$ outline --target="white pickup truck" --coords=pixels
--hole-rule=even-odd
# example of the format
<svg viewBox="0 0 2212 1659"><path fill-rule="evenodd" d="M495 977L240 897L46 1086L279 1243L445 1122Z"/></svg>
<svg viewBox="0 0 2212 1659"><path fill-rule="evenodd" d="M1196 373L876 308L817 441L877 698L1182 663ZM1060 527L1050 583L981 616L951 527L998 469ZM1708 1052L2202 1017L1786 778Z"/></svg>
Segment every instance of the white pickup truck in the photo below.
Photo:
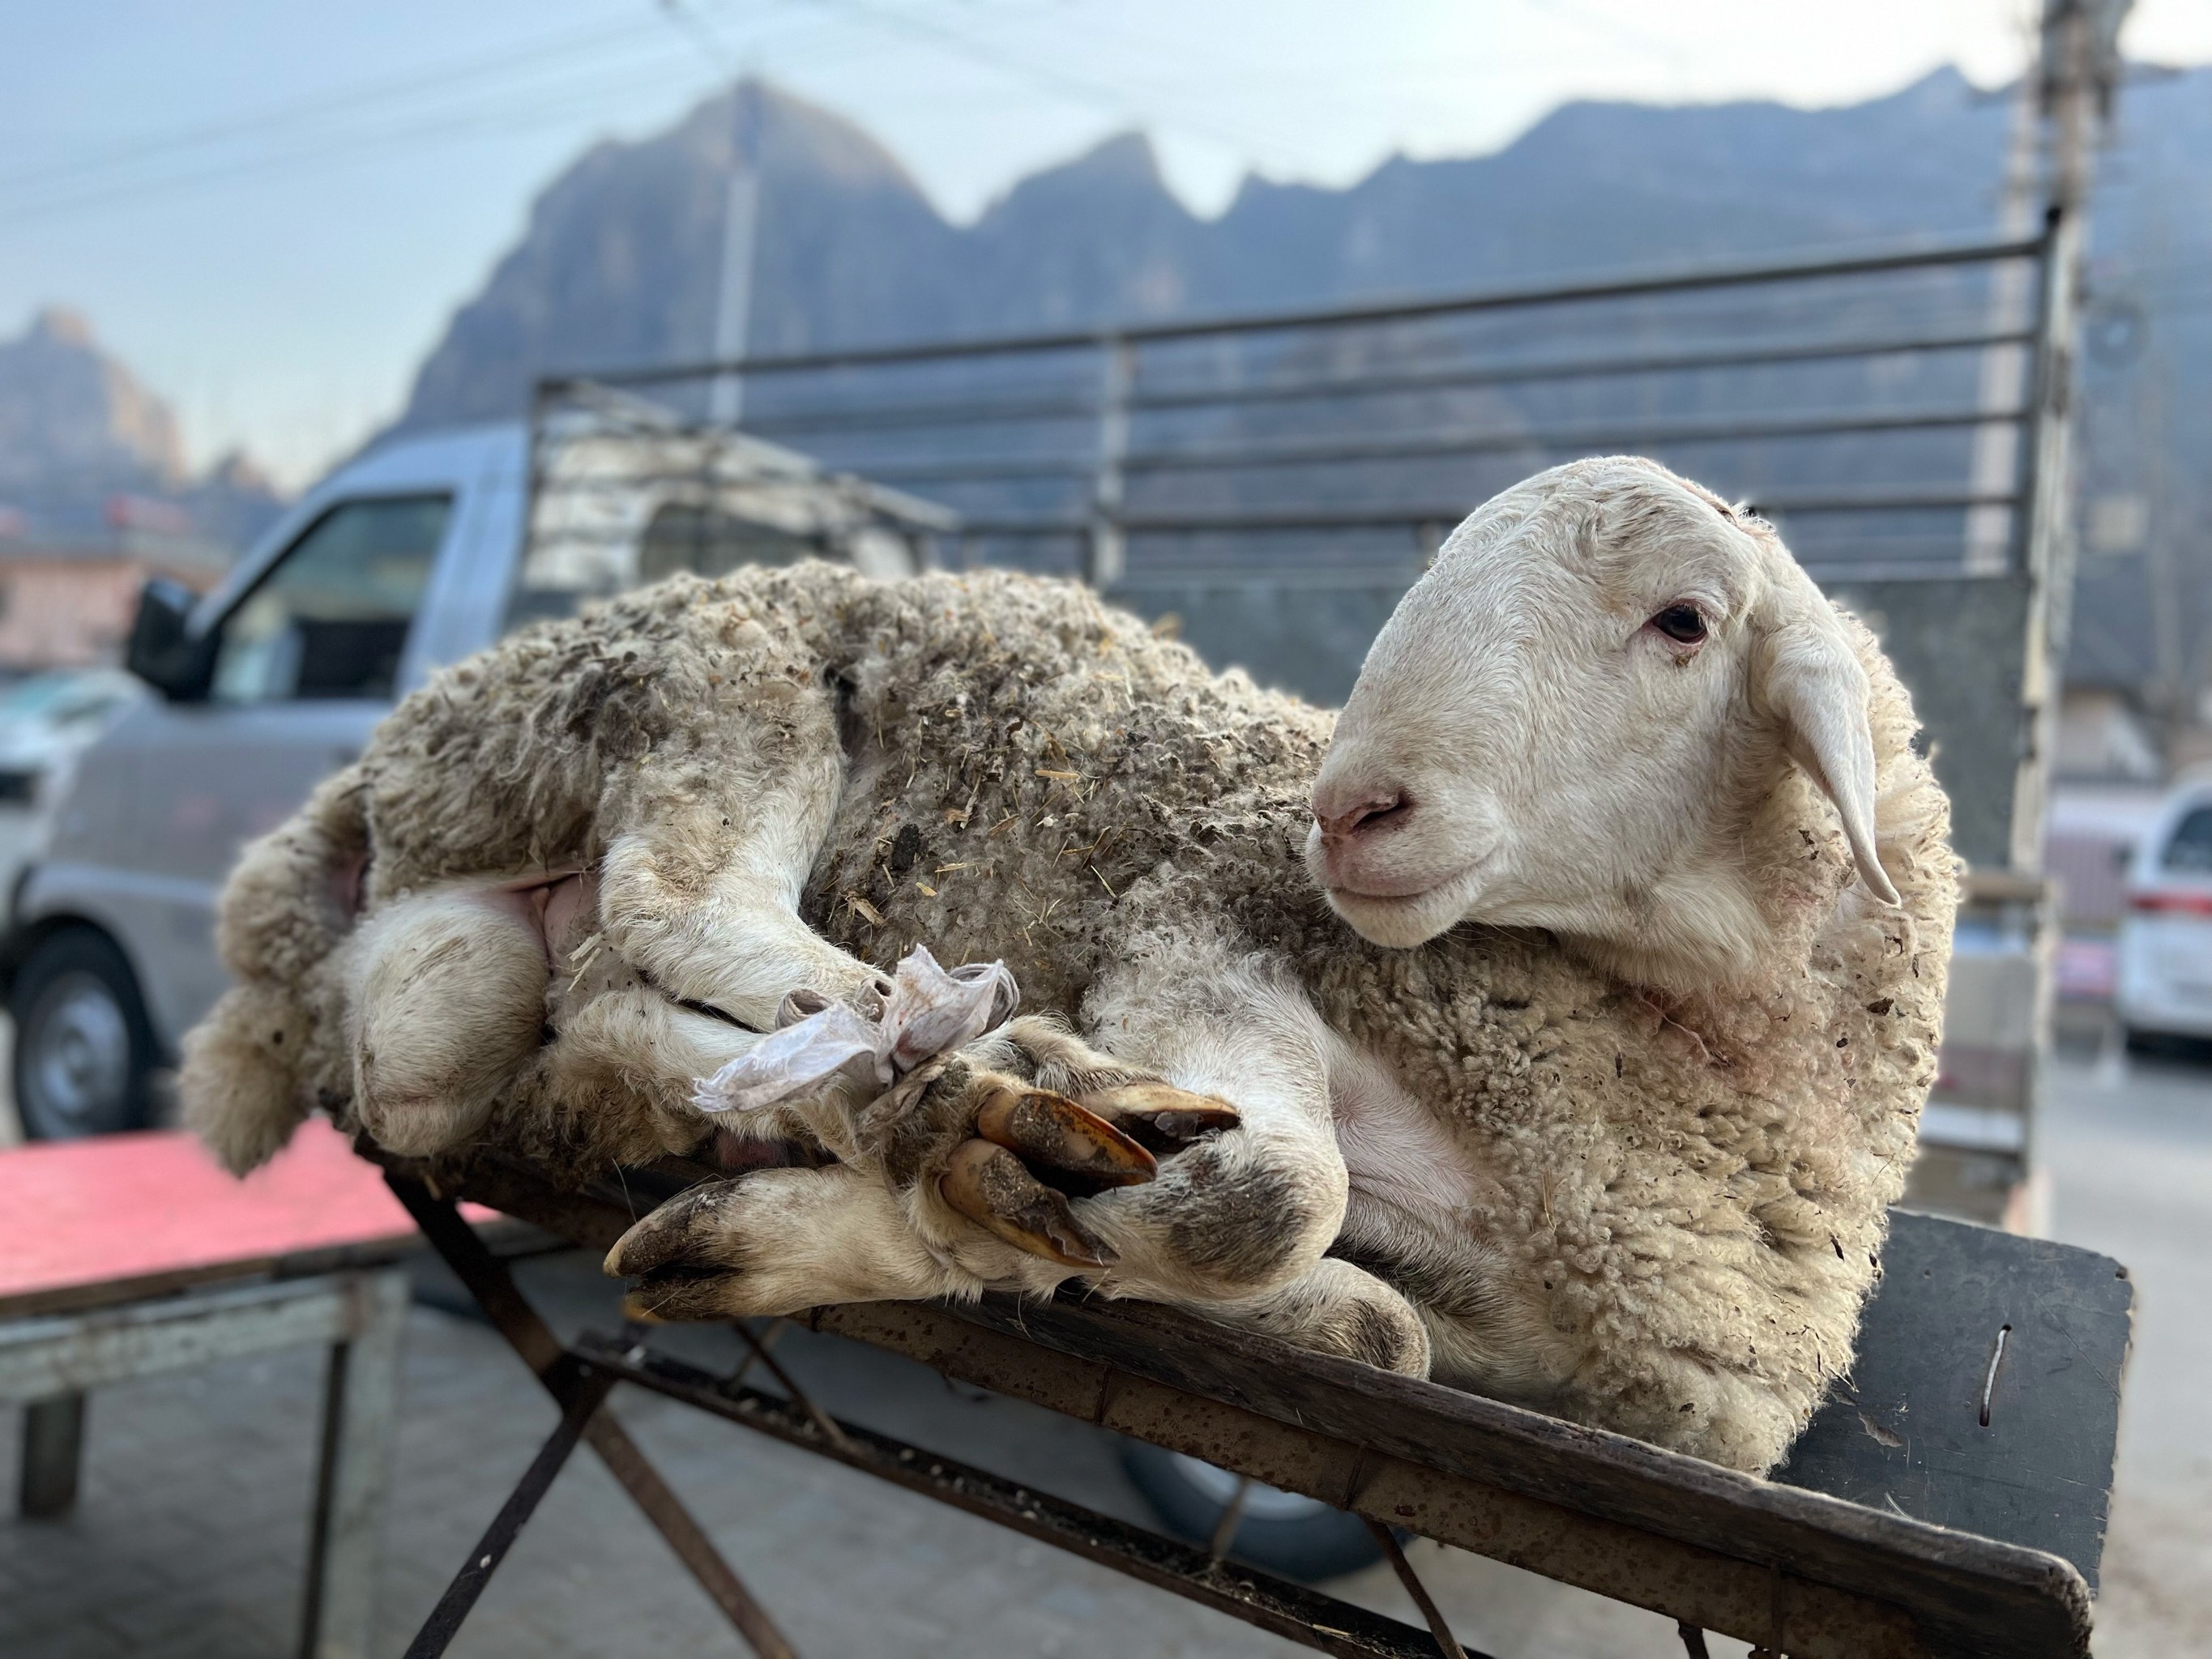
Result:
<svg viewBox="0 0 2212 1659"><path fill-rule="evenodd" d="M143 597L126 665L161 694L130 711L85 752L52 806L44 842L15 883L0 949L0 979L15 1024L14 1094L27 1135L58 1139L138 1127L149 1119L151 1081L226 982L213 943L214 902L241 844L281 823L322 776L357 756L381 715L435 668L475 652L526 620L568 613L582 599L689 568L715 575L737 565L826 556L884 576L916 570L951 520L927 503L815 468L793 453L726 432L641 428L634 419L621 431L532 429L519 422L392 441L325 477L204 598L159 580Z"/></svg>

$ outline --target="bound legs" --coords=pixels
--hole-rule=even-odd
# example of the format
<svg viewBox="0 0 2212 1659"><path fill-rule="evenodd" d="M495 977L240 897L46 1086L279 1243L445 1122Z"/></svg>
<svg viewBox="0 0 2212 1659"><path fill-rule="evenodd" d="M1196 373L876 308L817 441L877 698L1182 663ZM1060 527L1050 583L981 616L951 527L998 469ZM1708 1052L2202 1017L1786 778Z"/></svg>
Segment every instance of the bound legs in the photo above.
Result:
<svg viewBox="0 0 2212 1659"><path fill-rule="evenodd" d="M830 1300L958 1297L997 1288L1042 1294L1078 1275L1109 1295L1173 1303L1306 1346L1415 1374L1426 1370L1429 1347L1420 1320L1403 1297L1352 1265L1322 1257L1342 1219L1347 1182L1329 1122L1325 1031L1296 992L1204 953L1116 977L1097 1000L1111 1055L1045 1020L1021 1019L873 1103L829 1096L805 1109L811 1127L842 1158L834 1169L773 1170L692 1189L639 1222L608 1256L609 1271L639 1279L635 1309L666 1319L782 1314Z"/></svg>

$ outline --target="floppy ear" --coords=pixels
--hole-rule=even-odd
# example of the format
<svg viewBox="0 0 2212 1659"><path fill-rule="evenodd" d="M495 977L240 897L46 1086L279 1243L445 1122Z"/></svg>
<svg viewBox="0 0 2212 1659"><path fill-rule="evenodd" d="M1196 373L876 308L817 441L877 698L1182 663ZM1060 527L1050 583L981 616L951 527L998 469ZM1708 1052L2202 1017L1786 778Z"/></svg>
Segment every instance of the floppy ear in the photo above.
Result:
<svg viewBox="0 0 2212 1659"><path fill-rule="evenodd" d="M1788 752L1817 782L1838 809L1861 879L1884 903L1898 904L1900 897L1877 857L1875 831L1875 761L1869 717L1870 684L1826 601L1814 591L1776 624L1765 641L1764 699L1782 721Z"/></svg>

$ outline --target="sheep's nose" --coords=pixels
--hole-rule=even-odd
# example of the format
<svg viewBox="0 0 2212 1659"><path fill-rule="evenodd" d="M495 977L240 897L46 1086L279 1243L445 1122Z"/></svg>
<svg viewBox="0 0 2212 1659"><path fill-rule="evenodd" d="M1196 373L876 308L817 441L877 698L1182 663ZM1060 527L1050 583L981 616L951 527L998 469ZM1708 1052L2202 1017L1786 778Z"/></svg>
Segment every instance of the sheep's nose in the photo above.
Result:
<svg viewBox="0 0 2212 1659"><path fill-rule="evenodd" d="M1314 816L1325 840L1340 841L1385 820L1395 820L1411 809L1401 790L1372 791L1340 801L1327 792L1317 790L1313 804Z"/></svg>

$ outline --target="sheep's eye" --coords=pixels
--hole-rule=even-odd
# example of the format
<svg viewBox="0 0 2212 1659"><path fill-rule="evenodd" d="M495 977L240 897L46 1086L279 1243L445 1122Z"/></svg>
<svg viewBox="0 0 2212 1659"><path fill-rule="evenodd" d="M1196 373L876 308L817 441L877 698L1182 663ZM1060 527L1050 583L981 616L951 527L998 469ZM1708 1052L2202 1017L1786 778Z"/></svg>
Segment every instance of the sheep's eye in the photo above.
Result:
<svg viewBox="0 0 2212 1659"><path fill-rule="evenodd" d="M1707 626L1703 615L1695 606L1685 604L1669 606L1651 617L1651 625L1672 640L1683 644L1699 644L1707 635Z"/></svg>

